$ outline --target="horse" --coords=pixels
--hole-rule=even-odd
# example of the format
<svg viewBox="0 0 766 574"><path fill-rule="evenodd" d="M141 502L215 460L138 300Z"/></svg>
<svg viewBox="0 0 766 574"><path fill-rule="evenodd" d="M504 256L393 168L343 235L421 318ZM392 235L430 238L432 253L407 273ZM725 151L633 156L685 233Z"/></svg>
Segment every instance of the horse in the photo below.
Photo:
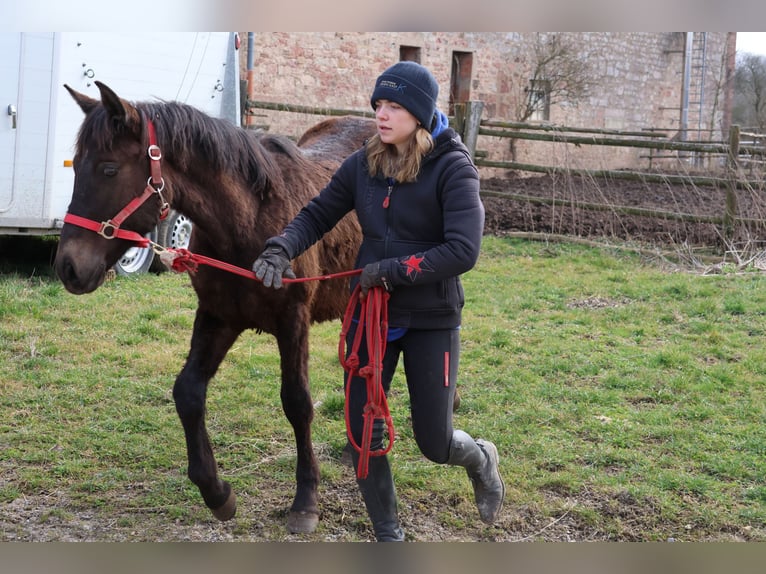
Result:
<svg viewBox="0 0 766 574"><path fill-rule="evenodd" d="M171 101L130 102L121 98L104 83L95 82L100 92L100 101L64 86L85 114L75 142L73 194L61 233L53 268L68 292L78 295L95 291L124 252L157 225L163 211L171 207L195 222L189 251L248 270L270 236L279 234L296 213L322 189L341 162L376 131L373 119L348 116L323 121L309 130L299 145L284 136L243 129L226 120L211 117L189 105ZM274 335L280 355L282 408L294 431L297 455L295 495L288 514L287 527L291 533L310 533L316 528L320 515L317 497L319 470L310 435L314 412L308 383L309 325L342 317L349 295L348 279L292 283L279 290L266 288L258 281L212 266L201 266L189 275L198 300L188 356L173 385L173 400L185 434L189 479L196 485L206 506L219 521L230 520L236 513L236 496L229 483L218 476L216 462L205 422L207 386L239 335L249 329ZM362 236L357 219L351 213L318 243L292 262L297 277L317 277L352 269Z"/></svg>

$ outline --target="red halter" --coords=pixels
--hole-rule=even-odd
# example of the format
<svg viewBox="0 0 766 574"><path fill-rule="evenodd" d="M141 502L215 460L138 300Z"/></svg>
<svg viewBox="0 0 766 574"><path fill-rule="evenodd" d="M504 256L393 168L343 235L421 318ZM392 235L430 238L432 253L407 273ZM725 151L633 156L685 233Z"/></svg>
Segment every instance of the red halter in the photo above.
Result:
<svg viewBox="0 0 766 574"><path fill-rule="evenodd" d="M146 187L141 195L132 199L127 205L112 218L106 221L98 222L68 212L64 218L64 222L96 232L106 239L122 239L131 241L142 247L148 247L152 244L148 239L136 232L119 228L123 222L142 205L150 197L155 194L160 198L161 204L160 219L165 219L169 211L169 205L162 195L165 185L161 172L161 162L162 154L156 140L156 134L154 126L151 120L147 120L147 127L149 139L149 145L147 149L147 153L150 160L150 175Z"/></svg>

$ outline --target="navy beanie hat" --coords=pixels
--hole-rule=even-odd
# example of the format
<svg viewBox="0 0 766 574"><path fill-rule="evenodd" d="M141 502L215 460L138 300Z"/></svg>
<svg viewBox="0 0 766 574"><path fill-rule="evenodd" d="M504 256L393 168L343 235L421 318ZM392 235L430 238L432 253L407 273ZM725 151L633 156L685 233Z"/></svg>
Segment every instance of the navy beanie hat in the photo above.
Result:
<svg viewBox="0 0 766 574"><path fill-rule="evenodd" d="M413 61L400 61L387 69L377 78L371 98L371 105L375 110L375 102L380 99L390 100L401 105L406 109L430 132L432 125L432 120L435 113L438 94L438 84L429 70L423 66Z"/></svg>

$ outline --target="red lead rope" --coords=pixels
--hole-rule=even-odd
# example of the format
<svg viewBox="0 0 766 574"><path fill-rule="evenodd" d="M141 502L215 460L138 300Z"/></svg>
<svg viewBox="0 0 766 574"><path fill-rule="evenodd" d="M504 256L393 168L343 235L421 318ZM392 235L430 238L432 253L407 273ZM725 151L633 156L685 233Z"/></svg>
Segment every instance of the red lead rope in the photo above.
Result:
<svg viewBox="0 0 766 574"><path fill-rule="evenodd" d="M154 249L159 255L162 262L176 272L187 272L192 274L196 273L200 264L211 266L243 277L259 281L253 271L217 259L194 253L182 248L164 248L154 244ZM294 278L282 278L283 284L299 283L339 278L361 274L362 268L337 273L317 276Z"/></svg>
<svg viewBox="0 0 766 574"><path fill-rule="evenodd" d="M394 427L382 383L383 358L385 354L388 325L387 302L391 295L380 287L371 288L363 300L360 296L360 288L358 284L350 297L345 311L338 346L339 361L349 376L345 392L345 419L347 435L351 444L360 455L356 476L363 479L368 476L369 456L381 456L387 454L393 446L395 438ZM182 249L165 249L159 252L163 262L177 272L195 273L199 264L209 265L248 278L257 279L252 271L231 264ZM363 411L363 432L361 447L354 439L350 430L349 397L352 378L357 375L365 379L368 400ZM373 451L371 447L374 419L383 419L387 425L389 440L387 448ZM285 284L319 280L324 280L360 274L362 270L357 269L333 274L293 279L283 278ZM356 306L360 305L359 322L348 358L345 352L345 344ZM361 367L358 353L363 335L366 335L369 363Z"/></svg>
<svg viewBox="0 0 766 574"><path fill-rule="evenodd" d="M353 447L360 454L356 477L363 479L368 476L369 456L381 456L387 454L393 446L395 438L393 420L390 413L382 382L383 358L385 354L388 323L387 302L390 296L383 288L375 287L370 289L364 299L360 299L360 287L357 285L349 301L344 317L339 343L339 361L348 374L345 395L345 418L348 438ZM352 377L359 375L365 379L367 392L367 402L363 411L363 424L362 445L357 444L351 432L349 421L349 400ZM389 443L386 449L371 450L372 435L375 418L384 420L388 428ZM357 304L360 305L359 322L351 348L347 358L345 352L345 343ZM359 351L362 335L366 336L369 364L360 367Z"/></svg>

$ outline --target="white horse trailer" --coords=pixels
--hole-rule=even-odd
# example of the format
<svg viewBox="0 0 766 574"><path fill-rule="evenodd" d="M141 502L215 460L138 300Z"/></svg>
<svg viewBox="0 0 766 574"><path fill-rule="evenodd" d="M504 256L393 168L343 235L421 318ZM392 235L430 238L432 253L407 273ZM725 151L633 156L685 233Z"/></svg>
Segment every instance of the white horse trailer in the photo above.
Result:
<svg viewBox="0 0 766 574"><path fill-rule="evenodd" d="M129 100L173 100L192 105L213 116L228 119L239 126L240 96L238 53L239 39L236 33L223 32L93 33L15 33L1 32L0 37L0 141L0 235L56 235L60 232L73 189L72 160L76 135L83 118L82 112L63 86L67 85L100 100L95 80L101 81ZM183 247L188 241L192 223L179 214L173 213L152 235L157 242L167 246ZM117 267L119 273L148 271L154 256L152 249L130 249Z"/></svg>

